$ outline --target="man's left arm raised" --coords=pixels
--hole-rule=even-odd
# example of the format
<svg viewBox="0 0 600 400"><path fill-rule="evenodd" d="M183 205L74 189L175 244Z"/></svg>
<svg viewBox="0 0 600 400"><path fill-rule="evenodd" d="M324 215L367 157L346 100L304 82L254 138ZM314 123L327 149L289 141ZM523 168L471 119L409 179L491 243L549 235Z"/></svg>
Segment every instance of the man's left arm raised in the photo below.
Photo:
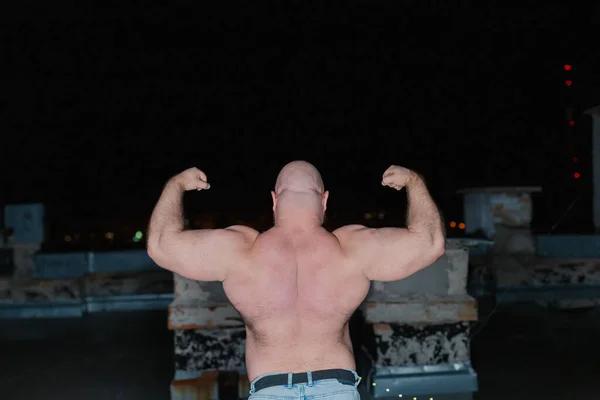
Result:
<svg viewBox="0 0 600 400"><path fill-rule="evenodd" d="M147 250L150 257L160 266L189 279L201 281L224 281L232 267L244 261L247 253L256 237L257 233L254 229L243 226L233 226L223 229L184 230L183 201L183 195L185 191L196 190L206 190L210 188L206 175L197 168L190 168L175 176L168 181L152 214L148 231Z"/></svg>

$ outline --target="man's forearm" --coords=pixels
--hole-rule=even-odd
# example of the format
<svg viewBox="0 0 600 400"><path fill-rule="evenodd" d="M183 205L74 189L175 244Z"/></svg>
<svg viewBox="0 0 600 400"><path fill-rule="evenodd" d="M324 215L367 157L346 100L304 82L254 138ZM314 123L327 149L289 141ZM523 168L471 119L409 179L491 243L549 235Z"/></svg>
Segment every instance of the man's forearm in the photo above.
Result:
<svg viewBox="0 0 600 400"><path fill-rule="evenodd" d="M176 183L171 180L165 186L157 204L155 207L150 220L148 235L148 247L156 246L159 242L161 237L165 234L182 232L184 228L183 207L182 203L184 190Z"/></svg>
<svg viewBox="0 0 600 400"><path fill-rule="evenodd" d="M445 235L443 223L438 208L428 191L424 181L420 176L415 174L414 179L406 186L408 201L408 207L407 226L410 231L421 233L429 235L434 242L443 241Z"/></svg>

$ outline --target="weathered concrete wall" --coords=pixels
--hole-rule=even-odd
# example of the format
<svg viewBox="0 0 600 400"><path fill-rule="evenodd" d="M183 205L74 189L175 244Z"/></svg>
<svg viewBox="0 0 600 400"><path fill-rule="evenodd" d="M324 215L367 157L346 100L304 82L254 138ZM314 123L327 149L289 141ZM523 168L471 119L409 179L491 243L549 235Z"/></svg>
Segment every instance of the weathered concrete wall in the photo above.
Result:
<svg viewBox="0 0 600 400"><path fill-rule="evenodd" d="M491 267L498 288L522 286L542 287L552 285L600 285L600 260L568 260L520 257L495 257L492 261Z"/></svg>
<svg viewBox="0 0 600 400"><path fill-rule="evenodd" d="M31 281L12 280L5 279L0 281L0 302L5 304L12 303L37 302L35 303L43 302L47 303L55 301L66 301L79 300L83 298L81 283L75 280Z"/></svg>
<svg viewBox="0 0 600 400"><path fill-rule="evenodd" d="M453 295L463 295L467 294L466 289L468 270L468 251L466 247L454 242L448 242L446 246L446 251L444 255L432 265L400 281L388 282L373 282L371 290L367 300L370 301L371 297L383 293L389 293L405 295L411 295L423 293L440 296Z"/></svg>
<svg viewBox="0 0 600 400"><path fill-rule="evenodd" d="M32 279L35 273L35 255L40 249L40 244L12 244L13 252L13 257L15 268L13 279L22 281Z"/></svg>
<svg viewBox="0 0 600 400"><path fill-rule="evenodd" d="M477 304L475 299L466 295L444 296L423 295L407 296L398 295L386 294L385 301L380 300L376 295L371 298L360 307L367 323L372 324L386 323L407 324L421 323L432 324L452 323L458 321L477 321Z"/></svg>
<svg viewBox="0 0 600 400"><path fill-rule="evenodd" d="M168 271L152 271L143 273L113 274L96 274L77 279L33 280L26 280L4 279L0 280L0 300L18 302L48 302L68 300L82 300L88 297L97 297L127 295L156 294L171 293L173 287L172 274Z"/></svg>
<svg viewBox="0 0 600 400"><path fill-rule="evenodd" d="M600 235L538 235L536 238L536 247L540 256L545 257L568 259L581 258L591 258L600 259Z"/></svg>
<svg viewBox="0 0 600 400"><path fill-rule="evenodd" d="M469 334L470 322L456 322L455 323L434 325L430 324L378 324L374 325L377 354L375 361L377 366L395 366L430 365L469 361L470 357L469 344Z"/></svg>
<svg viewBox="0 0 600 400"><path fill-rule="evenodd" d="M87 275L82 279L84 291L86 296L98 297L103 296L126 295L155 294L172 293L174 284L173 281L173 275L170 271L160 270L135 273L119 273L93 274Z"/></svg>
<svg viewBox="0 0 600 400"><path fill-rule="evenodd" d="M215 329L211 330L201 329L176 330L174 335L175 349L175 370L180 371L227 370L236 370L241 371L245 370L245 343L246 333L244 328L230 328L226 329Z"/></svg>

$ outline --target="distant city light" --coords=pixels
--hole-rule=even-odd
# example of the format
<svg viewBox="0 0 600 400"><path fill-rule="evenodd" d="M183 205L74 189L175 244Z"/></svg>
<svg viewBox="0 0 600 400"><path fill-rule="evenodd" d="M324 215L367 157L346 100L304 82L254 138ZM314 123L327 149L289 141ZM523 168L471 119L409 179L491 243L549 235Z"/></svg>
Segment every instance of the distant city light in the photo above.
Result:
<svg viewBox="0 0 600 400"><path fill-rule="evenodd" d="M565 66L564 64L564 68L566 71L570 71L572 68L572 66L567 64Z"/></svg>
<svg viewBox="0 0 600 400"><path fill-rule="evenodd" d="M569 87L571 86L573 82L570 80L566 80L565 83L566 86Z"/></svg>
<svg viewBox="0 0 600 400"><path fill-rule="evenodd" d="M579 179L581 175L579 174L581 173L575 172L573 175L575 179Z"/></svg>
<svg viewBox="0 0 600 400"><path fill-rule="evenodd" d="M72 237L69 235L65 235L64 240L64 241L69 243L70 242L72 241Z"/></svg>
<svg viewBox="0 0 600 400"><path fill-rule="evenodd" d="M457 225L458 224L454 221L451 221L449 225L451 228L455 228Z"/></svg>
<svg viewBox="0 0 600 400"><path fill-rule="evenodd" d="M135 236L134 234L133 241L136 242L140 242L143 237L143 233L140 231L136 231Z"/></svg>
<svg viewBox="0 0 600 400"><path fill-rule="evenodd" d="M378 218L381 220L385 218L385 213L381 212L378 214Z"/></svg>
<svg viewBox="0 0 600 400"><path fill-rule="evenodd" d="M569 126L573 127L575 124L576 123L572 120L568 122Z"/></svg>
<svg viewBox="0 0 600 400"><path fill-rule="evenodd" d="M364 216L365 219L369 219L373 218L373 214L371 213L365 213Z"/></svg>
<svg viewBox="0 0 600 400"><path fill-rule="evenodd" d="M466 225L465 224L461 222L458 226L460 230L461 228L461 230L465 229Z"/></svg>
<svg viewBox="0 0 600 400"><path fill-rule="evenodd" d="M109 240L115 239L114 238L114 233L112 232L108 232L105 234L105 238Z"/></svg>

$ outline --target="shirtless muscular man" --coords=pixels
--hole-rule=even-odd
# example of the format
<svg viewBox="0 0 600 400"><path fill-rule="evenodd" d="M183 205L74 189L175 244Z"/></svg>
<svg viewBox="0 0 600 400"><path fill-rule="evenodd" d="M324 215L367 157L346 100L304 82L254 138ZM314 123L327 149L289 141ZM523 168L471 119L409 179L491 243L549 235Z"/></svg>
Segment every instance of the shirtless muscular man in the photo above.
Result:
<svg viewBox="0 0 600 400"><path fill-rule="evenodd" d="M325 191L321 175L313 165L303 161L295 161L286 165L279 174L272 195L275 226L262 234L247 226L233 226L223 229L184 230L182 200L184 191L210 189L206 174L196 168L185 170L168 181L151 217L148 238L148 254L158 265L189 279L201 281L221 281L228 298L241 315L246 327L246 364L248 377L251 381L250 400L269 399L360 399L357 388L360 378L357 374L348 325L351 316L367 295L371 281L391 281L400 280L435 262L445 251L444 231L439 212L422 179L417 173L399 166L390 166L382 176L382 185L398 190L406 187L409 206L407 228L389 228L373 229L358 225L343 226L331 233L322 227L329 192Z"/></svg>

